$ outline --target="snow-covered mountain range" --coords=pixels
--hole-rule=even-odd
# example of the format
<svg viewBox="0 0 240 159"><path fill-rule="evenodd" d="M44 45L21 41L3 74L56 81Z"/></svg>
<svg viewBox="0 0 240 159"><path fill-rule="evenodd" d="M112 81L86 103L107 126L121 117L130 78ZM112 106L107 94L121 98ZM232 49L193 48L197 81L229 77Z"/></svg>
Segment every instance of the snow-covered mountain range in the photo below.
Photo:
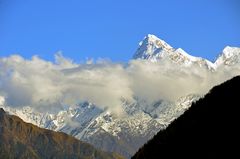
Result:
<svg viewBox="0 0 240 159"><path fill-rule="evenodd" d="M158 101L150 105L145 105L142 103L128 103L127 101L123 101L122 105L127 113L126 117L119 118L115 116L107 110L101 110L93 104L85 102L61 111L55 114L45 113L38 112L29 106L24 107L19 109L1 105L7 112L19 116L25 121L36 125L40 127L49 129L51 130L64 132L84 141L88 142L99 148L109 151L118 152L127 157L130 157L142 145L160 130L164 128L173 120L181 114L190 106L191 102L197 99L198 96L190 95L180 99L175 103L163 101Z"/></svg>
<svg viewBox="0 0 240 159"><path fill-rule="evenodd" d="M196 57L192 56L187 53L182 49L181 48L175 49L164 41L160 39L154 35L149 34L138 44L140 45L133 57L135 59L140 59L149 60L153 62L158 62L162 60L170 60L175 63L186 66L197 65L201 67L205 67L211 70L215 70L216 69L222 65L233 65L240 62L240 48L236 47L234 47L226 46L215 62L212 62L206 59L200 57Z"/></svg>
<svg viewBox="0 0 240 159"><path fill-rule="evenodd" d="M190 107L191 103L199 98L202 95L190 94L187 96L182 97L175 102L165 101L160 99L150 104L146 102L137 99L133 102L123 99L122 102L122 107L126 114L122 117L115 116L109 109L101 109L94 104L86 101L75 105L69 106L56 113L44 113L36 110L30 106L26 106L19 108L13 108L4 104L4 99L0 97L0 106L10 113L18 116L25 121L36 125L40 127L50 129L56 131L62 131L84 141L87 141L95 146L104 150L117 152L129 158L132 155L147 141L160 130L165 128L170 123ZM210 72L214 72L220 67L228 67L240 63L240 48L227 46L214 63L200 57L193 57L180 48L175 49L165 42L153 35L147 35L140 44L140 45L133 57L136 60L147 60L156 63L165 60L171 61L173 65L177 65L180 67L200 67Z"/></svg>

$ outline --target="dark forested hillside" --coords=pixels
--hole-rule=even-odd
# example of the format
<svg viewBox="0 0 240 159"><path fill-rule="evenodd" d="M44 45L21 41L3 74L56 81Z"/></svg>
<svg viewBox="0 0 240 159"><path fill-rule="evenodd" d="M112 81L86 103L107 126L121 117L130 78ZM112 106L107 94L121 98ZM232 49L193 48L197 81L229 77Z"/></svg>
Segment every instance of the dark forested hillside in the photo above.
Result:
<svg viewBox="0 0 240 159"><path fill-rule="evenodd" d="M240 113L239 109L240 105L240 77L236 77L220 85L215 87L204 97L195 103L193 103L190 109L177 119L164 130L159 132L156 136L141 148L131 159L158 159L181 158L193 158L191 159L199 158L203 159L210 158L240 158L239 139L240 134L239 131L239 123Z"/></svg>
<svg viewBox="0 0 240 159"><path fill-rule="evenodd" d="M20 118L12 115L8 115L1 107L0 110L0 159L112 159L123 158L115 154L111 154L97 150L92 146L86 143L80 141L70 136L63 133L42 129L34 125L23 122Z"/></svg>

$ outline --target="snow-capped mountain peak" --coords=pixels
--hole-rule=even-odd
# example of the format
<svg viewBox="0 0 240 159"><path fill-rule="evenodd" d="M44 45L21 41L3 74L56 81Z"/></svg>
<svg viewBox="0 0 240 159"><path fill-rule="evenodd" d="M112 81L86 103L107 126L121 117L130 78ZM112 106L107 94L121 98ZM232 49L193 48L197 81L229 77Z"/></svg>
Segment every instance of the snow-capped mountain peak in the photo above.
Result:
<svg viewBox="0 0 240 159"><path fill-rule="evenodd" d="M221 54L219 56L215 62L215 65L218 66L225 65L229 66L233 65L237 63L240 63L240 48L236 47L234 47L226 46L223 50Z"/></svg>
<svg viewBox="0 0 240 159"><path fill-rule="evenodd" d="M240 48L227 46L223 49L223 55L226 55L224 56L228 58L236 54L240 54L239 49Z"/></svg>
<svg viewBox="0 0 240 159"><path fill-rule="evenodd" d="M154 35L150 34L146 35L143 40L139 43L139 47L133 57L133 59L148 59L160 52L162 51L166 51L166 52L175 50L168 44L163 40L160 39Z"/></svg>
<svg viewBox="0 0 240 159"><path fill-rule="evenodd" d="M142 41L142 45L144 45L143 41L144 43L145 41L145 45L146 43L149 44L153 44L157 47L155 48L161 48L166 50L170 50L173 49L170 45L163 40L159 38L154 35L150 34L146 35L148 36L145 36L144 40Z"/></svg>
<svg viewBox="0 0 240 159"><path fill-rule="evenodd" d="M160 39L154 35L149 34L138 44L140 45L133 57L133 59L139 59L148 60L152 62L158 62L164 59L179 65L183 66L187 66L197 65L201 67L205 67L209 69L209 70L213 70L215 69L215 65L211 62L207 60L200 57L195 57L190 55L182 49L181 48L175 49L164 41Z"/></svg>

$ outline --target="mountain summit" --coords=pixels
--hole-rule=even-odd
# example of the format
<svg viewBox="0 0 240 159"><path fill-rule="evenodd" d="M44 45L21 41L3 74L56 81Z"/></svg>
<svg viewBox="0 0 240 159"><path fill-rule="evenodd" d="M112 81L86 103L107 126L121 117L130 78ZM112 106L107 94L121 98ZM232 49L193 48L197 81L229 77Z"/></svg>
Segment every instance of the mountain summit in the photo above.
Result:
<svg viewBox="0 0 240 159"><path fill-rule="evenodd" d="M135 54L134 54L133 58L136 59L149 59L151 58L160 52L164 52L173 51L173 48L168 44L164 41L160 39L154 35L149 34L139 43L139 47Z"/></svg>
<svg viewBox="0 0 240 159"><path fill-rule="evenodd" d="M195 57L190 55L182 49L181 48L175 49L163 40L160 39L154 35L149 34L139 43L139 47L135 53L133 57L133 59L137 59L148 60L153 62L157 62L163 60L167 60L172 62L184 66L188 66L197 65L201 67L206 67L209 69L214 69L215 67L213 63L207 60L200 57Z"/></svg>
<svg viewBox="0 0 240 159"><path fill-rule="evenodd" d="M195 57L190 55L182 49L180 48L176 49L171 46L167 43L164 40L160 39L154 35L148 34L139 44L139 46L133 57L133 59L137 59L148 60L154 62L159 62L163 60L167 60L176 64L177 64L188 67L194 65L207 68L210 70L214 70L218 67L222 65L229 65L227 66L233 65L237 63L240 63L240 48L236 47L231 47L229 46L225 47L221 54L219 56L214 63L206 59L199 57Z"/></svg>
<svg viewBox="0 0 240 159"><path fill-rule="evenodd" d="M224 48L224 49L217 59L214 64L217 66L225 65L229 66L233 65L237 63L240 63L240 48L236 47L232 47L228 46Z"/></svg>

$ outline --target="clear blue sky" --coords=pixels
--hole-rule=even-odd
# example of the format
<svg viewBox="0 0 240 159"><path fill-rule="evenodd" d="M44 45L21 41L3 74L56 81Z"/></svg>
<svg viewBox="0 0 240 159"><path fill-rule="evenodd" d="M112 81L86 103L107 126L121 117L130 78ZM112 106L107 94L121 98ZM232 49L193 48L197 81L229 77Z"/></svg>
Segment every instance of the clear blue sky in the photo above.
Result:
<svg viewBox="0 0 240 159"><path fill-rule="evenodd" d="M78 62L86 59L86 57L92 57L96 59L99 57L107 57L115 61L128 61L134 53L140 40L148 33L154 34L167 42L175 48L181 47L189 53L196 56L201 56L213 60L221 51L226 45L235 46L240 46L240 0L139 0L0 0L0 57L10 55L16 53L28 58L36 54L45 59L49 60L53 60L53 54L58 51L61 50L65 56L69 57Z"/></svg>

